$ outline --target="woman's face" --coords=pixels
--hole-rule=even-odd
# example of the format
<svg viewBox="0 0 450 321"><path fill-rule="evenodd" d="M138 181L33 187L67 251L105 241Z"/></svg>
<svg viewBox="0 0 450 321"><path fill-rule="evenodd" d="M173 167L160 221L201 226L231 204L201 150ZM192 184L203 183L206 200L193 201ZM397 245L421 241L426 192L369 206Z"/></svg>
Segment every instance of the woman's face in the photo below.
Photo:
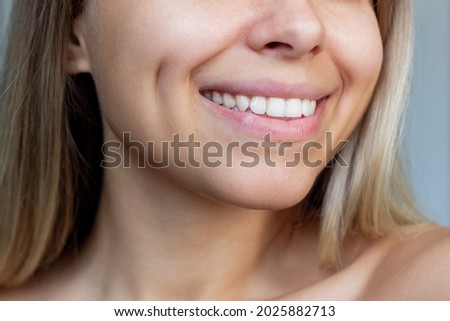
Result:
<svg viewBox="0 0 450 321"><path fill-rule="evenodd" d="M316 178L332 155L335 146L350 135L365 111L374 89L382 64L382 43L371 0L182 0L116 0L100 1L92 0L81 21L84 39L87 45L91 69L98 91L105 129L106 140L122 140L123 133L130 133L132 141L156 142L153 151L147 150L149 158L159 160L163 157L161 142L174 142L174 135L178 133L181 141L187 141L189 135L194 134L190 158L188 148L179 149L181 161L191 159L185 168L174 164L178 157L175 146L169 149L171 164L158 173L191 191L208 198L247 208L280 209L295 205L307 194ZM222 154L216 149L220 145L224 149ZM154 173L151 168L141 170ZM272 135L269 143L267 133Z"/></svg>

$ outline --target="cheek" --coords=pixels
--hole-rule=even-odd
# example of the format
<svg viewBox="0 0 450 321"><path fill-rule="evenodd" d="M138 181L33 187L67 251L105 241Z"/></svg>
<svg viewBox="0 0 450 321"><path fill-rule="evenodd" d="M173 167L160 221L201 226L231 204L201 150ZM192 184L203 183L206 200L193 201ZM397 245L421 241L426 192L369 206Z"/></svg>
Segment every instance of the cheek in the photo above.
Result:
<svg viewBox="0 0 450 321"><path fill-rule="evenodd" d="M159 66L164 63L181 66L188 68L200 63L205 59L225 47L227 42L236 34L235 29L238 28L237 18L232 15L233 10L226 10L218 16L214 14L215 10L205 2L196 2L195 7L190 1L182 2L171 0L165 0L163 6L160 1L134 0L124 8L118 5L113 5L107 8L106 4L102 4L105 8L98 8L102 38L108 39L108 43L103 43L105 49L103 53L110 59L123 62L125 58L134 65L139 64L145 64L149 67Z"/></svg>
<svg viewBox="0 0 450 321"><path fill-rule="evenodd" d="M214 10L204 2L200 2L193 8L189 1L183 2L168 0L163 5L158 1L132 1L124 7L116 0L110 0L112 4L98 1L92 10L96 20L96 30L91 29L89 47L94 49L91 56L94 76L97 86L104 116L115 132L121 132L125 128L157 128L159 119L163 118L161 109L153 108L150 114L148 109L153 106L161 106L161 101L171 95L172 106L174 97L170 94L172 87L187 88L191 71L206 60L223 51L236 35L236 29L241 26L229 10L214 19ZM175 114L173 109L163 111L173 119L181 117L180 113ZM188 97L181 97L187 91L181 91L176 106L180 102L186 102Z"/></svg>
<svg viewBox="0 0 450 321"><path fill-rule="evenodd" d="M335 26L330 28L330 51L333 52L333 58L341 73L343 80L346 85L357 86L364 86L366 89L374 86L378 78L381 68L383 60L383 46L376 18L372 11L362 15L356 15L343 21L338 22Z"/></svg>
<svg viewBox="0 0 450 321"><path fill-rule="evenodd" d="M374 91L381 69L383 61L383 46L376 17L369 7L363 14L343 15L337 20L333 21L333 25L328 26L328 46L331 57L340 74L342 86L337 106L331 116L333 119L332 132L337 133L338 139L347 139L362 118L368 106Z"/></svg>

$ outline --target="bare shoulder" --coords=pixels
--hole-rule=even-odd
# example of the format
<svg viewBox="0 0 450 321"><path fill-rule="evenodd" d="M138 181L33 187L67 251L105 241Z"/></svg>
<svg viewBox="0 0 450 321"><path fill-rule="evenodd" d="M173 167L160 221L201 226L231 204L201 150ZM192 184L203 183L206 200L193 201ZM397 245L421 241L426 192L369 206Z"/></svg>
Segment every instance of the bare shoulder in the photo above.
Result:
<svg viewBox="0 0 450 321"><path fill-rule="evenodd" d="M370 281L365 292L367 299L398 300L450 300L450 229L437 226L426 226L413 228L393 234L390 238L391 245Z"/></svg>

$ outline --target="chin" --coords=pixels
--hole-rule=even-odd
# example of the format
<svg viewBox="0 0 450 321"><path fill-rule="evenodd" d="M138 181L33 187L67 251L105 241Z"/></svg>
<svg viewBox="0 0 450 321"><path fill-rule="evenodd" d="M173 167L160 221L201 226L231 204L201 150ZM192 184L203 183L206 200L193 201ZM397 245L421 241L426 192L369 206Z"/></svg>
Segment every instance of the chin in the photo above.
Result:
<svg viewBox="0 0 450 321"><path fill-rule="evenodd" d="M255 195L250 197L243 197L240 195L213 195L212 198L216 201L228 204L232 206L241 208L257 210L277 211L282 210L293 207L299 203L305 197L307 193L303 193L290 196L285 195L281 196L273 195L270 197L264 197Z"/></svg>
<svg viewBox="0 0 450 321"><path fill-rule="evenodd" d="M222 180L223 184L207 184L205 189L197 190L198 194L216 202L242 208L260 210L281 210L293 207L303 200L309 192L314 182L314 178L306 178L295 180L290 177L278 177L278 179L267 179L268 175L263 175L259 177L255 175L250 179L245 178L230 180ZM217 182L220 180L215 180L212 182Z"/></svg>
<svg viewBox="0 0 450 321"><path fill-rule="evenodd" d="M273 211L279 211L287 209L297 205L304 197L299 197L291 199L281 199L275 197L271 199L250 199L252 200L246 199L238 199L234 200L234 202L229 204L237 207L254 210Z"/></svg>

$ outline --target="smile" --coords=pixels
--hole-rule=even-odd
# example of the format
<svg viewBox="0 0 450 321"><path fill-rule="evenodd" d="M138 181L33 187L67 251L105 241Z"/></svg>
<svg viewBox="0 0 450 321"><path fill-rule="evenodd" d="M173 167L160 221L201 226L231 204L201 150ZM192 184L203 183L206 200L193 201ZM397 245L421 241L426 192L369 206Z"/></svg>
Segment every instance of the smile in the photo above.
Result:
<svg viewBox="0 0 450 321"><path fill-rule="evenodd" d="M283 119L290 119L310 117L315 115L317 105L321 102L322 99L315 100L296 98L290 98L288 99L276 97L252 96L240 95L242 94L234 95L229 93L210 90L205 90L201 92L202 96L219 106L239 112L251 112L257 115L261 115Z"/></svg>

